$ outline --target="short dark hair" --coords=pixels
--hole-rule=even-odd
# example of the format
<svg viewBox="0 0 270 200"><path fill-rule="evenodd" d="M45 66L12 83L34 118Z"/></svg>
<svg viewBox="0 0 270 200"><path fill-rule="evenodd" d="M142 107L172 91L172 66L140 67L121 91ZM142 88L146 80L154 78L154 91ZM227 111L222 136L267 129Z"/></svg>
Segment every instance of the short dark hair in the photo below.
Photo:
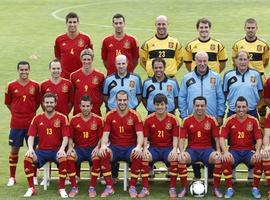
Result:
<svg viewBox="0 0 270 200"><path fill-rule="evenodd" d="M85 101L89 101L90 103L91 104L92 104L92 100L90 96L86 95L83 95L80 100L80 102Z"/></svg>
<svg viewBox="0 0 270 200"><path fill-rule="evenodd" d="M115 14L112 18L112 22L114 22L114 19L123 18L124 23L125 22L125 18L122 14L119 13Z"/></svg>
<svg viewBox="0 0 270 200"><path fill-rule="evenodd" d="M127 99L128 98L128 94L127 91L123 90L121 90L117 92L116 95L116 99L118 99L118 95L120 94L121 95L127 95Z"/></svg>
<svg viewBox="0 0 270 200"><path fill-rule="evenodd" d="M152 60L152 69L154 66L155 62L161 62L163 64L164 68L166 67L166 63L164 59L159 57L155 58Z"/></svg>
<svg viewBox="0 0 270 200"><path fill-rule="evenodd" d="M27 61L22 61L18 62L17 66L17 70L19 70L19 66L22 65L28 65L28 69L30 69L30 63Z"/></svg>
<svg viewBox="0 0 270 200"><path fill-rule="evenodd" d="M52 98L50 97L54 98L55 102L57 102L57 98L56 94L48 92L47 94L46 92L43 96L42 100L44 103L45 98Z"/></svg>
<svg viewBox="0 0 270 200"><path fill-rule="evenodd" d="M202 99L205 103L206 105L207 103L207 99L203 96L198 96L194 98L193 101L193 105L195 105L195 103L197 100L201 101Z"/></svg>
<svg viewBox="0 0 270 200"><path fill-rule="evenodd" d="M205 18L200 18L202 19L198 19L196 25L197 30L199 28L199 24L201 23L210 25L209 26L210 29L211 27L211 21L209 19Z"/></svg>
<svg viewBox="0 0 270 200"><path fill-rule="evenodd" d="M163 101L167 106L168 102L167 97L163 94L159 93L158 94L154 96L153 102L154 104L158 103L162 103Z"/></svg>
<svg viewBox="0 0 270 200"><path fill-rule="evenodd" d="M68 19L72 18L76 18L79 23L79 17L75 12L71 12L67 14L66 17L66 24L68 21Z"/></svg>
<svg viewBox="0 0 270 200"><path fill-rule="evenodd" d="M245 23L245 27L247 23L254 24L256 24L257 27L257 21L253 18L250 18L246 19Z"/></svg>
<svg viewBox="0 0 270 200"><path fill-rule="evenodd" d="M248 106L248 102L246 98L242 96L239 96L236 101L235 104L236 107L238 101L239 102L246 102L247 107Z"/></svg>
<svg viewBox="0 0 270 200"><path fill-rule="evenodd" d="M49 70L51 67L52 63L60 63L61 64L60 60L56 59L53 59L53 60L49 62Z"/></svg>

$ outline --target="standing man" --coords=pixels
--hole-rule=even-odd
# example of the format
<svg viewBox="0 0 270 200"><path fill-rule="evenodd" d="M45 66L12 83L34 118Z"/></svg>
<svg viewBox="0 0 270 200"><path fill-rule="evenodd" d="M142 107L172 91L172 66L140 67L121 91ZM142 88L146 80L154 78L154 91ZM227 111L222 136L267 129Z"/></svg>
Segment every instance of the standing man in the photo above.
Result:
<svg viewBox="0 0 270 200"><path fill-rule="evenodd" d="M114 34L108 35L110 36L105 37L102 43L101 55L104 65L107 70L107 76L117 72L117 70L115 64L115 60L116 56L122 54L126 56L128 61L128 65L127 70L129 72L133 72L138 63L139 53L138 45L136 39L132 35L126 34L124 30L125 26L125 17L121 14L115 14L112 19L112 25L114 29Z"/></svg>
<svg viewBox="0 0 270 200"><path fill-rule="evenodd" d="M99 146L99 142L103 132L103 122L102 118L95 114L91 112L92 106L91 98L88 96L82 96L81 98L80 105L81 113L77 114L78 115L72 117L70 123L70 131L71 129L67 154L67 169L72 187L72 188L68 196L73 198L77 195L79 191L75 176L76 174L76 164L79 165L84 161L87 161L92 164L91 173L91 178L89 184L88 194L90 198L96 197L96 193L95 188L98 176L100 172L100 160L98 156Z"/></svg>
<svg viewBox="0 0 270 200"><path fill-rule="evenodd" d="M80 100L83 95L87 95L91 97L93 106L92 111L94 113L100 116L101 116L101 113L100 108L103 102L102 92L102 88L104 81L104 74L101 72L97 70L92 66L94 55L93 50L91 49L85 49L81 52L80 56L82 64L82 68L71 74L70 79L73 85L74 91L74 106L73 115L80 113Z"/></svg>
<svg viewBox="0 0 270 200"><path fill-rule="evenodd" d="M65 79L60 76L62 71L62 69L61 64L59 60L54 60L49 63L49 69L51 74L51 78L42 82L40 88L41 86L40 92L42 97L45 93L51 92L50 93L56 94L58 102L62 102L57 104L55 110L67 116L72 108L73 102L72 104L73 95L73 91L72 84L69 80Z"/></svg>
<svg viewBox="0 0 270 200"><path fill-rule="evenodd" d="M101 195L101 197L107 197L113 194L114 190L112 186L111 170L111 166L110 162L113 161L113 162L122 161L131 162L131 178L129 186L129 194L131 198L137 198L136 184L138 177L140 173L141 163L142 148L143 142L143 125L141 120L137 112L133 110L128 108L128 95L126 91L119 91L116 96L117 109L111 111L107 113L104 128L103 135L101 141L101 147L99 152L101 159L101 170L107 185L105 190Z"/></svg>
<svg viewBox="0 0 270 200"><path fill-rule="evenodd" d="M68 79L70 78L70 74L75 71L81 68L82 64L80 59L80 55L81 51L87 48L89 48L93 49L93 46L90 37L84 33L80 32L78 29L79 22L79 18L77 14L73 12L68 13L66 16L67 33L64 33L56 38L55 43L54 50L55 58L56 58L61 61L62 69L61 77Z"/></svg>
<svg viewBox="0 0 270 200"><path fill-rule="evenodd" d="M187 70L189 71L193 70L196 65L195 58L196 53L202 51L207 53L208 55L209 60L208 64L210 69L218 73L220 73L224 70L226 66L226 62L228 58L227 55L224 45L210 36L211 27L211 23L208 19L204 18L197 20L196 27L199 34L199 38L195 39L187 44L187 45L184 52L184 61L186 65Z"/></svg>
<svg viewBox="0 0 270 200"><path fill-rule="evenodd" d="M18 79L8 83L5 93L5 103L7 107L11 113L10 130L9 139L9 145L11 146L11 150L9 156L9 168L10 172L9 179L7 186L13 186L16 182L16 178L15 176L16 172L16 168L18 161L18 156L20 148L23 144L24 138L27 142L27 132L32 119L35 115L40 103L39 100L39 84L29 79L30 65L27 61L20 61L17 65ZM35 181L37 184L36 176Z"/></svg>
<svg viewBox="0 0 270 200"><path fill-rule="evenodd" d="M182 47L178 40L174 38L169 36L167 31L168 21L166 16L161 15L156 18L155 24L156 30L156 34L148 40L141 46L140 53L140 65L146 70L148 77L152 77L154 74L152 67L152 63L153 59L158 58L163 58L166 63L166 67L165 74L169 77L174 77L181 66L183 61L183 56Z"/></svg>
<svg viewBox="0 0 270 200"><path fill-rule="evenodd" d="M28 133L28 150L25 155L24 162L24 170L27 178L28 184L28 189L24 196L25 197L30 197L36 194L36 191L33 182L34 167L40 168L48 162L53 162L57 163L58 167L59 179L59 193L62 198L69 198L65 190L65 183L67 168L67 162L65 149L68 143L68 138L70 134L69 130L68 121L66 116L56 111L55 110L56 103L57 99L55 94L50 93L46 93L43 97L42 103L45 110L44 112L34 117L31 123ZM33 146L35 137L38 137L38 149L34 150Z"/></svg>
<svg viewBox="0 0 270 200"><path fill-rule="evenodd" d="M129 97L129 108L134 109L136 109L139 104L141 101L142 87L142 83L141 79L138 75L131 73L127 71L128 63L129 63L126 56L121 54L115 57L115 63L117 70L117 72L107 77L105 80L103 88L103 93L104 101L106 104L107 110L111 110L117 107L117 105L115 99L116 94L121 90L123 90L127 92Z"/></svg>
<svg viewBox="0 0 270 200"><path fill-rule="evenodd" d="M171 113L174 113L176 108L177 108L178 102L178 95L179 87L177 82L176 79L168 78L165 73L166 68L167 68L165 60L161 58L154 58L152 61L152 69L154 73L154 76L144 81L143 86L143 88L142 101L145 107L148 112L148 114L155 112L155 109L153 101L154 97L159 93L163 94L167 97L168 103L167 111Z"/></svg>

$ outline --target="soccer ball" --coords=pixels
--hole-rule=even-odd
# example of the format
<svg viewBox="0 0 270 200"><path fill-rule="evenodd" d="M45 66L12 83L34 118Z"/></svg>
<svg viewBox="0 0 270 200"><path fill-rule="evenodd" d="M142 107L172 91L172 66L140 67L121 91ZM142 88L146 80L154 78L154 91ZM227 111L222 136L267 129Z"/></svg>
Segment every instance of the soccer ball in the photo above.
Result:
<svg viewBox="0 0 270 200"><path fill-rule="evenodd" d="M194 181L190 186L190 194L195 197L202 198L200 197L204 197L205 193L205 187L203 182L199 180L200 181Z"/></svg>

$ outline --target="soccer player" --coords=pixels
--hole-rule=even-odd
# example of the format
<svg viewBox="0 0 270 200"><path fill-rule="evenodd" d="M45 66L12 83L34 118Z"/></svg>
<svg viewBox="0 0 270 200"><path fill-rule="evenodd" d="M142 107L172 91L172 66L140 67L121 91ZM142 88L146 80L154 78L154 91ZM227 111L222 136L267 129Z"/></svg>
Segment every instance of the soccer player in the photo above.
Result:
<svg viewBox="0 0 270 200"><path fill-rule="evenodd" d="M87 95L91 97L93 106L92 108L92 112L100 116L101 116L101 113L100 108L103 102L102 92L102 88L104 81L104 74L101 72L97 70L92 66L94 55L93 50L91 49L84 49L81 53L80 55L82 64L82 68L72 73L70 79L73 85L74 91L74 104L73 115L80 113L80 108L79 106L81 97L84 95Z"/></svg>
<svg viewBox="0 0 270 200"><path fill-rule="evenodd" d="M153 163L157 161L163 161L169 167L170 175L170 185L169 194L171 198L176 198L176 184L178 173L178 153L177 153L179 133L179 124L177 118L173 115L167 112L167 107L168 103L166 95L161 94L157 94L153 99L156 112L151 114L144 120L144 140L143 161L141 171L142 180L143 188L137 196L141 198L149 195L148 184L148 178L149 170L148 161ZM148 147L148 141L150 146Z"/></svg>
<svg viewBox="0 0 270 200"><path fill-rule="evenodd" d="M155 95L159 93L163 94L167 97L168 101L167 111L174 114L176 107L177 109L178 101L178 95L179 87L177 82L176 79L173 79L166 76L165 71L167 67L166 64L165 60L162 58L154 58L152 61L152 69L154 73L154 76L144 81L143 86L143 88L142 101L145 107L148 112L148 114L155 112L155 108L153 102Z"/></svg>
<svg viewBox="0 0 270 200"><path fill-rule="evenodd" d="M249 56L248 52L244 51L239 51L236 55L235 61L236 65L236 69L230 70L224 74L223 83L223 90L225 94L226 98L228 102L229 110L227 114L227 118L236 113L235 106L235 102L239 96L245 96L248 102L248 114L258 118L258 116L256 108L258 103L260 99L260 96L263 90L263 86L260 74L257 70L252 69L248 67L249 61Z"/></svg>
<svg viewBox="0 0 270 200"><path fill-rule="evenodd" d="M102 118L95 114L91 112L92 107L91 98L88 96L82 96L81 98L80 105L81 113L78 114L72 117L70 121L70 131L71 129L67 154L67 171L71 181L72 188L68 196L74 198L79 192L75 177L76 173L76 167L75 163L80 165L81 162L86 161L92 163L91 174L91 178L88 191L89 197L92 198L96 196L95 188L97 179L100 171L100 161L98 156L99 146L99 141L102 135L103 129L103 122Z"/></svg>
<svg viewBox="0 0 270 200"><path fill-rule="evenodd" d="M131 198L137 198L136 183L140 172L141 164L141 160L143 140L143 125L141 120L137 112L133 110L128 108L128 95L126 91L119 91L116 96L117 108L107 113L104 126L103 135L101 141L101 147L99 153L101 160L101 170L103 174L104 178L106 182L106 188L100 197L106 197L112 195L114 191L112 184L111 171L111 167L110 162L113 161L113 162L122 161L131 162L131 178L129 186L129 194Z"/></svg>
<svg viewBox="0 0 270 200"><path fill-rule="evenodd" d="M106 78L104 82L103 91L104 102L106 103L107 110L111 110L117 107L115 100L115 97L118 91L123 90L124 90L128 93L129 99L129 108L134 109L136 109L140 102L141 102L142 86L142 82L140 77L136 74L130 73L127 69L129 61L125 55L119 54L121 55L116 56L115 60L115 64L117 69L117 72L107 77Z"/></svg>
<svg viewBox="0 0 270 200"><path fill-rule="evenodd" d="M125 33L124 29L125 27L125 17L121 14L115 14L112 19L112 25L114 29L114 34L112 34L108 36L103 39L101 51L101 55L104 65L107 70L107 76L117 72L117 70L115 64L115 60L116 56L122 54L126 56L129 62L128 63L127 71L129 72L133 72L138 63L139 53L138 45L137 42L136 38L129 34Z"/></svg>
<svg viewBox="0 0 270 200"><path fill-rule="evenodd" d="M253 166L254 170L253 175L252 194L255 199L261 198L260 190L259 192L258 187L262 171L261 160L260 152L262 144L262 135L260 127L258 121L254 116L248 115L248 101L242 95L236 99L235 105L236 113L227 119L220 132L220 147L223 153L222 158L222 163L223 171L227 188L224 197L230 199L234 194L232 179L232 164L234 168L239 164L244 163L248 167ZM230 138L230 146L228 150L225 144L225 139ZM256 140L256 145L253 144Z"/></svg>
<svg viewBox="0 0 270 200"><path fill-rule="evenodd" d="M51 78L42 82L40 86L40 90L41 96L48 92L56 94L58 102L62 102L57 104L55 110L67 116L72 108L73 91L72 84L69 80L65 79L60 76L62 71L61 63L57 60L54 60L49 63L49 69L51 74Z"/></svg>
<svg viewBox="0 0 270 200"><path fill-rule="evenodd" d="M56 95L52 93L46 93L43 97L42 103L45 111L40 114L35 116L32 121L28 133L28 150L25 155L24 162L24 169L28 182L28 189L24 196L25 197L30 197L37 193L33 183L33 178L34 166L36 165L37 168L41 168L45 163L49 162L53 162L57 163L58 167L59 179L59 193L62 198L69 198L65 190L65 185L67 162L65 149L68 143L68 138L70 134L67 117L59 112L55 111L55 108L57 101ZM34 141L34 137L38 137L38 149L34 150L33 147Z"/></svg>
<svg viewBox="0 0 270 200"><path fill-rule="evenodd" d="M145 41L141 48L139 53L140 55L140 65L146 70L148 77L152 77L154 74L152 67L152 63L153 59L158 58L162 58L165 60L166 64L165 74L169 77L174 77L181 66L183 61L183 52L182 47L178 40L168 35L167 29L168 25L168 21L166 16L162 15L157 17L155 22L156 32L155 36L151 37L149 40Z"/></svg>
<svg viewBox="0 0 270 200"><path fill-rule="evenodd" d="M220 73L224 70L226 66L226 62L228 58L227 55L226 50L223 44L210 36L211 26L212 25L210 21L206 18L202 18L197 21L196 26L197 30L199 34L199 38L195 39L188 43L185 49L184 54L184 61L186 65L187 70L189 71L193 70L196 65L195 58L196 53L202 51L207 52L209 59L209 60L208 64L210 69L218 73Z"/></svg>
<svg viewBox="0 0 270 200"><path fill-rule="evenodd" d="M84 33L79 31L78 29L79 21L79 17L76 13L72 12L71 12L66 15L66 18L67 32L60 35L56 38L55 43L54 50L55 58L56 58L61 61L62 69L61 77L68 79L70 78L70 74L75 71L81 68L82 64L80 59L80 55L81 51L87 48L89 48L93 49L93 46L90 37Z"/></svg>
<svg viewBox="0 0 270 200"><path fill-rule="evenodd" d="M5 93L5 103L11 114L10 128L9 141L9 145L11 146L11 150L9 156L9 169L10 173L8 182L6 186L13 186L16 182L16 176L15 178L17 162L18 164L20 146L23 146L23 142L24 138L27 142L27 132L32 119L35 115L40 103L39 98L39 84L34 81L29 79L30 65L27 61L20 61L17 65L18 79L8 83ZM35 176L35 184L37 184L37 180Z"/></svg>
<svg viewBox="0 0 270 200"><path fill-rule="evenodd" d="M194 113L186 118L184 119L180 133L179 150L180 148L179 163L180 161L178 168L180 176L182 189L178 196L178 197L182 198L186 195L187 191L187 165L193 164L196 162L201 161L206 167L210 164L214 164L214 177L213 192L216 197L220 198L223 196L218 188L222 171L220 156L219 139L218 125L216 120L211 116L206 114L206 110L207 102L206 98L202 96L199 96L193 99L194 109ZM213 149L212 144L212 138L214 138L216 143L216 150ZM186 150L185 152L185 144L187 138L188 142Z"/></svg>

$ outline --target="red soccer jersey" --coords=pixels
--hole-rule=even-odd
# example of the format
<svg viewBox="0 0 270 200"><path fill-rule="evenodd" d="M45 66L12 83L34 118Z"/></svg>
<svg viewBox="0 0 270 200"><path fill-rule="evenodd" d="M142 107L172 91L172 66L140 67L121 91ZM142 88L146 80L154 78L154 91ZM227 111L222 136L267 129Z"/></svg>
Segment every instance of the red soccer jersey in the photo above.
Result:
<svg viewBox="0 0 270 200"><path fill-rule="evenodd" d="M79 33L76 37L72 39L68 37L67 33L64 33L56 38L55 43L54 49L55 57L61 61L62 71L61 76L67 79L69 79L71 73L81 68L82 64L80 59L80 55L81 51L87 48L89 48L93 49L93 44L92 46L91 40L89 36L83 33Z"/></svg>
<svg viewBox="0 0 270 200"><path fill-rule="evenodd" d="M265 123L264 121L265 128L270 128L270 113L268 113L265 118Z"/></svg>
<svg viewBox="0 0 270 200"><path fill-rule="evenodd" d="M216 121L212 116L208 115L206 115L204 119L200 121L197 120L194 115L189 115L183 122L182 128L180 134L180 138L188 138L188 148L200 149L211 148L212 146L212 138L220 137L219 136L219 134L218 125Z"/></svg>
<svg viewBox="0 0 270 200"><path fill-rule="evenodd" d="M56 84L54 83L50 80L45 81L41 83L41 95L42 97L45 93L49 92L53 93L57 95L57 104L55 110L67 116L68 116L70 109L68 105L68 104L72 102L73 97L73 93L72 84L69 80L62 78L62 80L58 83Z"/></svg>
<svg viewBox="0 0 270 200"><path fill-rule="evenodd" d="M11 112L11 117L10 126L11 128L24 129L28 129L31 122L31 121L36 114L36 110L38 109L40 103L39 96L39 84L31 80L29 80L29 82L25 85L20 84L18 81L13 81L9 83L6 89L5 96L5 104L9 106L10 106Z"/></svg>
<svg viewBox="0 0 270 200"><path fill-rule="evenodd" d="M264 98L265 98L269 99L270 97L270 77L268 77L265 84L264 89Z"/></svg>
<svg viewBox="0 0 270 200"><path fill-rule="evenodd" d="M173 137L179 137L179 124L177 118L173 115L169 113L167 113L166 117L162 120L157 119L156 115L157 114L153 113L147 117L144 123L144 137L148 138L150 142L150 146L155 147L172 147L173 145Z"/></svg>
<svg viewBox="0 0 270 200"><path fill-rule="evenodd" d="M110 111L106 116L104 128L104 132L110 132L109 140L112 145L127 147L138 144L137 143L137 136L136 132L143 131L143 125L141 120L139 116L135 110L129 109L128 113L124 116L120 117L116 109Z"/></svg>
<svg viewBox="0 0 270 200"><path fill-rule="evenodd" d="M226 138L230 138L230 149L233 150L254 150L254 142L258 139L262 138L262 135L260 127L258 121L255 117L248 115L246 119L242 122L240 122L237 118L236 114L234 114L226 120L225 124L221 127L220 137Z"/></svg>
<svg viewBox="0 0 270 200"><path fill-rule="evenodd" d="M71 74L71 81L73 85L74 91L74 106L73 115L80 113L80 109L79 106L80 102L80 98L84 95L88 95L91 97L93 106L92 111L94 113L100 116L101 116L101 113L100 108L102 104L103 100L102 93L102 89L104 81L105 78L103 73L94 69L89 75L85 75L82 71L82 68Z"/></svg>
<svg viewBox="0 0 270 200"><path fill-rule="evenodd" d="M93 113L92 114L91 118L86 121L82 118L81 113L80 113L75 116L71 118L70 124L71 136L75 145L75 147L96 147L100 138L101 138L103 131L103 122L102 118L97 115Z"/></svg>
<svg viewBox="0 0 270 200"><path fill-rule="evenodd" d="M29 126L28 136L37 136L38 138L38 149L45 150L59 150L62 144L62 140L64 136L65 136L69 137L70 135L67 117L64 115L58 112L56 112L51 118L47 118L44 112L36 116L32 121L30 127Z"/></svg>
<svg viewBox="0 0 270 200"><path fill-rule="evenodd" d="M124 34L126 35L121 39L120 40L116 38L115 37L114 35L110 35L103 40L101 52L102 60L106 61L107 63L107 76L117 72L117 70L115 64L115 59L117 55L122 54L126 56L128 60L128 72L133 72L134 68L135 68L134 64L133 64L135 60L138 60L139 56L138 44L137 43L136 39L132 36L128 34Z"/></svg>

